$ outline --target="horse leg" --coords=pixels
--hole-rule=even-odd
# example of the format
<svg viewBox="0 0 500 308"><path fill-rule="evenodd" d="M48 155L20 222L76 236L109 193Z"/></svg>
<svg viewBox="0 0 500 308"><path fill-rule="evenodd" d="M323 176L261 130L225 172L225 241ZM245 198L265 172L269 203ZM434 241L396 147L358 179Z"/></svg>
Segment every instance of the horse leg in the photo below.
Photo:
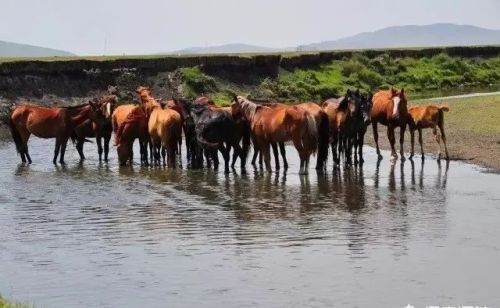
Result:
<svg viewBox="0 0 500 308"><path fill-rule="evenodd" d="M261 155L263 158L265 163L266 169L266 171L270 172L272 171L270 161L270 144L266 142L262 142L260 149Z"/></svg>
<svg viewBox="0 0 500 308"><path fill-rule="evenodd" d="M68 140L67 138L61 142L60 157L60 164L65 164L64 159L65 152Z"/></svg>
<svg viewBox="0 0 500 308"><path fill-rule="evenodd" d="M76 148L79 155L81 161L85 160L85 157L83 151L84 138L78 138L76 145Z"/></svg>
<svg viewBox="0 0 500 308"><path fill-rule="evenodd" d="M222 143L219 146L219 150L221 153L224 159L224 169L226 174L230 173L229 172L229 162L230 156L229 154L230 150L230 146L225 147Z"/></svg>
<svg viewBox="0 0 500 308"><path fill-rule="evenodd" d="M449 160L449 155L446 143L446 138L444 130L444 127L442 122L441 121L438 125L441 134L441 138L443 142L445 151L446 159L447 160Z"/></svg>
<svg viewBox="0 0 500 308"><path fill-rule="evenodd" d="M167 153L167 149L163 146L161 146L161 154L163 165L164 166L166 166L166 159L170 161L168 162L171 163L172 157L172 149L168 148L168 156ZM175 156L175 148L173 152L174 154L174 158Z"/></svg>
<svg viewBox="0 0 500 308"><path fill-rule="evenodd" d="M284 168L285 170L288 169L288 163L286 157L286 150L284 142L279 142L279 145L280 151L283 161Z"/></svg>
<svg viewBox="0 0 500 308"><path fill-rule="evenodd" d="M391 147L391 156L395 159L397 159L397 154L395 148L395 137L394 126L390 125L388 125L387 130L387 134Z"/></svg>
<svg viewBox="0 0 500 308"><path fill-rule="evenodd" d="M100 162L102 162L102 155L103 151L102 144L102 137L100 136L96 136L96 141L98 149L99 161Z"/></svg>
<svg viewBox="0 0 500 308"><path fill-rule="evenodd" d="M59 152L61 145L61 140L58 138L56 138L56 141L54 153L53 164L56 164L57 162L57 158L59 154Z"/></svg>
<svg viewBox="0 0 500 308"><path fill-rule="evenodd" d="M414 155L414 141L415 129L412 129L410 126L410 132L411 148L411 152L409 158L412 159Z"/></svg>
<svg viewBox="0 0 500 308"><path fill-rule="evenodd" d="M382 159L382 156L380 152L378 140L379 137L378 132L378 125L376 121L373 121L372 123L373 135L376 146L376 150L377 154L379 160Z"/></svg>
<svg viewBox="0 0 500 308"><path fill-rule="evenodd" d="M280 169L279 156L278 150L278 146L276 142L272 142L271 145L273 152L273 153L275 160L275 169L278 170Z"/></svg>
<svg viewBox="0 0 500 308"><path fill-rule="evenodd" d="M432 132L439 147L438 156L438 161L440 161L441 157L441 147L440 136L437 132L437 129L435 125L434 125L432 129Z"/></svg>
<svg viewBox="0 0 500 308"><path fill-rule="evenodd" d="M400 152L401 160L403 161L405 160L404 151L404 136L406 128L406 124L402 124L404 125L400 126Z"/></svg>
<svg viewBox="0 0 500 308"><path fill-rule="evenodd" d="M358 148L359 163L361 166L364 162L363 155L364 137L365 132L363 129L363 131L359 133Z"/></svg>
<svg viewBox="0 0 500 308"><path fill-rule="evenodd" d="M108 162L109 147L109 143L110 141L111 135L107 136L104 136L104 161L107 162Z"/></svg>
<svg viewBox="0 0 500 308"><path fill-rule="evenodd" d="M254 142L254 146L253 157L251 163L254 167L256 165L256 161L259 155L259 152L257 148L256 147L255 143Z"/></svg>
<svg viewBox="0 0 500 308"><path fill-rule="evenodd" d="M420 127L418 130L419 137L419 141L421 152L421 159L424 160L425 158L425 156L423 148L422 130Z"/></svg>

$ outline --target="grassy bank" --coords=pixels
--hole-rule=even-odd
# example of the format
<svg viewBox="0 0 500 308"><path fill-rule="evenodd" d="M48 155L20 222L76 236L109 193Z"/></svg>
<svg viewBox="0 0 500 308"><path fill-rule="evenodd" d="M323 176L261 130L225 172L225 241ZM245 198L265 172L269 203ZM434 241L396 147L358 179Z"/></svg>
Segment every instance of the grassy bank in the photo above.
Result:
<svg viewBox="0 0 500 308"><path fill-rule="evenodd" d="M271 98L282 101L320 101L330 97L341 95L349 88L359 88L366 91L374 91L380 88L386 88L391 86L404 87L412 97L427 97L437 93L460 92L469 89L498 89L500 77L500 56L482 58L478 57L466 58L442 53L429 57L393 57L385 53L372 57L359 53L355 53L349 57L333 60L325 64L314 65L304 68L299 67L291 70L280 69L277 78L264 78L257 83L244 86L234 84L229 80L208 74L198 67L182 69L186 96L194 96L200 93L210 94L215 97L216 102L221 104L225 103L231 92L241 93L259 97Z"/></svg>
<svg viewBox="0 0 500 308"><path fill-rule="evenodd" d="M449 152L452 159L469 161L495 170L500 172L500 123L498 117L500 113L500 95L448 99L440 100L422 100L410 101L408 105L418 105L433 104L440 105L447 104L451 110L444 115L445 130ZM424 130L424 152L436 154L438 150L438 146L433 137L431 130ZM390 149L385 132L385 127L379 128L379 140L383 148ZM410 152L410 140L408 130L405 137L405 148L406 152ZM369 129L366 138L368 144L373 145L373 139L371 129ZM417 153L421 152L416 139L415 148Z"/></svg>

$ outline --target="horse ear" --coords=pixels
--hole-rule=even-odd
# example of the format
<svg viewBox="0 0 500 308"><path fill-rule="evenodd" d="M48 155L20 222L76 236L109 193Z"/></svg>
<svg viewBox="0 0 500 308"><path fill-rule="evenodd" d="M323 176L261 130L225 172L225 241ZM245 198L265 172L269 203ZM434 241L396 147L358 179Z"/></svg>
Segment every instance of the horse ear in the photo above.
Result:
<svg viewBox="0 0 500 308"><path fill-rule="evenodd" d="M348 97L350 97L352 94L350 89L348 89L345 96Z"/></svg>
<svg viewBox="0 0 500 308"><path fill-rule="evenodd" d="M404 88L402 88L400 92L400 95L401 97L404 96Z"/></svg>
<svg viewBox="0 0 500 308"><path fill-rule="evenodd" d="M360 92L359 88L357 88L354 94L356 94L354 95L359 97L360 96Z"/></svg>

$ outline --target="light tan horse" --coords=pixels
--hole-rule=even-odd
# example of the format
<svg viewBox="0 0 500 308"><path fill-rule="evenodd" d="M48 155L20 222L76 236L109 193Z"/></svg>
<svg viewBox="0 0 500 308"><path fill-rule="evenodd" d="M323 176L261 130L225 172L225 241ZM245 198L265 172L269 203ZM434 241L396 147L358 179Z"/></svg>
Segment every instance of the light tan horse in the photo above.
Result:
<svg viewBox="0 0 500 308"><path fill-rule="evenodd" d="M169 108L163 109L161 105L152 96L149 87L139 87L136 91L139 95L148 119L148 132L150 136L151 148L155 163L159 163L160 159L160 150L163 158L163 163L165 166L165 159L166 153L168 158L168 165L171 167L175 167L176 161L176 154L178 151L178 145L182 135L182 119L180 114L176 111Z"/></svg>
<svg viewBox="0 0 500 308"><path fill-rule="evenodd" d="M270 143L275 142L280 142L293 141L295 147L298 152L300 159L300 174L308 174L309 156L317 151L318 143L318 135L316 122L312 116L305 110L296 106L270 107L259 105L241 96L235 96L233 99L233 108L239 108L247 121L248 121L253 139L263 154L267 171L271 171L270 158Z"/></svg>
<svg viewBox="0 0 500 308"><path fill-rule="evenodd" d="M148 124L146 115L141 106L129 104L119 106L113 111L112 120L113 131L115 135L115 144L117 147L118 158L120 165L133 164L133 144L135 139L139 139L141 156L141 163L148 165L147 149L147 145L149 137L148 132Z"/></svg>
<svg viewBox="0 0 500 308"><path fill-rule="evenodd" d="M393 88L389 90L382 90L375 93L372 99L372 104L371 115L374 140L376 144L376 148L379 159L382 159L378 142L378 123L387 126L387 133L391 148L391 155L395 160L397 157L395 146L395 128L400 127L400 151L401 159L404 160L404 133L406 128L408 115L407 105L407 101L403 88L399 92Z"/></svg>
<svg viewBox="0 0 500 308"><path fill-rule="evenodd" d="M12 113L10 119L10 127L13 139L16 145L16 148L21 157L23 164L27 160L30 164L32 161L28 151L28 140L31 134L41 138L55 138L56 140L53 161L54 165L60 152L60 163L64 165L64 156L68 140L74 133L74 129L85 121L89 119L97 122L97 115L98 107L91 102L90 103L72 107L53 107L53 108L31 105L21 105L16 107Z"/></svg>
<svg viewBox="0 0 500 308"><path fill-rule="evenodd" d="M414 157L414 136L415 130L418 130L420 147L421 149L421 156L424 160L424 154L422 138L422 129L431 128L436 141L439 145L438 160L441 160L441 139L442 139L445 151L445 155L446 160L449 160L449 155L446 143L446 138L444 130L444 113L449 111L449 106L442 106L428 105L426 106L412 106L408 108L409 116L408 123L411 136L411 153L410 158ZM437 131L438 127L440 131L440 135Z"/></svg>

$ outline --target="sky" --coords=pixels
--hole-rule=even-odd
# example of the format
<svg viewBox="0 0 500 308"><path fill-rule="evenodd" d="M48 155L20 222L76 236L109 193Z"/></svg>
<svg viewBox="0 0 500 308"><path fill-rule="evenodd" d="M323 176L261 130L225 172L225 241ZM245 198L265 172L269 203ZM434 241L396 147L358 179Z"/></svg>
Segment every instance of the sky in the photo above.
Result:
<svg viewBox="0 0 500 308"><path fill-rule="evenodd" d="M496 0L379 0L245 0L74 0L0 0L0 40L61 49L81 55L124 54L142 54L166 52L196 46L211 46L232 43L244 43L269 47L286 47L341 38L362 32L373 31L393 25L421 25L443 22L474 25L492 29L500 29L500 1Z"/></svg>

